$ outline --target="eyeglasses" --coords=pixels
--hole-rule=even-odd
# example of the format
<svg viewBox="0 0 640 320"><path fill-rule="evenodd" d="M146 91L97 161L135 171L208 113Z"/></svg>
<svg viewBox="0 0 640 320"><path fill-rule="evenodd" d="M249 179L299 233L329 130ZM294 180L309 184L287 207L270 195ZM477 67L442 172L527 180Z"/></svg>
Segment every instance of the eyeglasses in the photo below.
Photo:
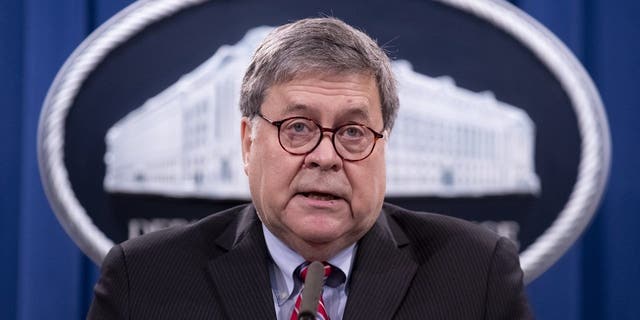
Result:
<svg viewBox="0 0 640 320"><path fill-rule="evenodd" d="M326 131L332 133L332 137L331 141L336 152L342 159L349 161L359 161L368 157L373 151L377 140L385 136L366 126L354 123L350 123L334 128L325 128L313 120L303 117L292 117L277 121L272 121L260 114L257 114L263 119L278 128L278 136L280 145L284 150L293 155L304 155L312 152L320 143Z"/></svg>

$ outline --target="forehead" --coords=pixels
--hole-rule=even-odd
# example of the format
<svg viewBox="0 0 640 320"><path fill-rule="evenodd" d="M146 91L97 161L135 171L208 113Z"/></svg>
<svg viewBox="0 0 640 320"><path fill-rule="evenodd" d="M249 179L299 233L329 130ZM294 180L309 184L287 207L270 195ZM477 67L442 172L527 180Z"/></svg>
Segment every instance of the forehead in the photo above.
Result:
<svg viewBox="0 0 640 320"><path fill-rule="evenodd" d="M347 73L343 74L307 74L296 77L289 81L272 86L267 92L262 108L262 112L281 117L302 115L317 118L321 120L326 118L341 117L347 117L357 120L377 123L381 118L381 105L377 83L373 75L358 73Z"/></svg>

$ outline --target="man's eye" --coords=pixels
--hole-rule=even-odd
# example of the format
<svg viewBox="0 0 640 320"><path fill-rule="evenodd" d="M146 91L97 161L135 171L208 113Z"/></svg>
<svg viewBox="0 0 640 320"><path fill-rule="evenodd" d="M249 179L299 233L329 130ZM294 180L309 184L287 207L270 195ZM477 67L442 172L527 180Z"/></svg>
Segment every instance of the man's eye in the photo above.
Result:
<svg viewBox="0 0 640 320"><path fill-rule="evenodd" d="M294 123L289 127L292 129L296 132L305 132L309 130L308 126L306 124L299 122L298 123Z"/></svg>
<svg viewBox="0 0 640 320"><path fill-rule="evenodd" d="M348 126L343 129L342 135L349 138L359 138L364 136L364 131L361 127L357 126Z"/></svg>
<svg viewBox="0 0 640 320"><path fill-rule="evenodd" d="M290 122L285 124L284 128L286 133L293 134L308 134L314 131L313 124L312 122L298 119L299 120L293 120Z"/></svg>

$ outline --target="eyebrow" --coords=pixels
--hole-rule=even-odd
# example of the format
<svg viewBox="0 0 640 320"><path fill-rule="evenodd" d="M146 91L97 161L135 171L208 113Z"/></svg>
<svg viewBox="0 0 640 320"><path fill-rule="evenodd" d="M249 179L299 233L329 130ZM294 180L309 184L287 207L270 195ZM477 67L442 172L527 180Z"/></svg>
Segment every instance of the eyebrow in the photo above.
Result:
<svg viewBox="0 0 640 320"><path fill-rule="evenodd" d="M311 109L309 107L303 104L292 104L294 105L289 105L285 108L284 113L285 115L293 113L302 112L307 112Z"/></svg>

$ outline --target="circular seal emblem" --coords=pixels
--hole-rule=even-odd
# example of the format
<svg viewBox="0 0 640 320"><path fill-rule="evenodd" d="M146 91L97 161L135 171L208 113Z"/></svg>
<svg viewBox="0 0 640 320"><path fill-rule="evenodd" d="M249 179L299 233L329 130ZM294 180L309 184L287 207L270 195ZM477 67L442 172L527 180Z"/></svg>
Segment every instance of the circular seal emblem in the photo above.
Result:
<svg viewBox="0 0 640 320"><path fill-rule="evenodd" d="M77 245L98 264L113 244L161 228L189 222L234 205L250 201L247 180L243 172L240 151L238 98L241 79L254 49L273 27L301 18L329 13L368 33L389 52L398 83L401 106L387 150L387 201L412 209L437 212L475 221L514 241L518 246L527 284L551 266L582 233L590 221L601 198L609 171L610 143L606 117L597 90L579 62L560 41L536 21L506 2L486 0L399 1L393 3L327 0L315 5L282 0L266 3L259 1L147 0L134 3L93 32L66 61L48 92L41 114L38 138L39 165L45 190L58 219Z"/></svg>

